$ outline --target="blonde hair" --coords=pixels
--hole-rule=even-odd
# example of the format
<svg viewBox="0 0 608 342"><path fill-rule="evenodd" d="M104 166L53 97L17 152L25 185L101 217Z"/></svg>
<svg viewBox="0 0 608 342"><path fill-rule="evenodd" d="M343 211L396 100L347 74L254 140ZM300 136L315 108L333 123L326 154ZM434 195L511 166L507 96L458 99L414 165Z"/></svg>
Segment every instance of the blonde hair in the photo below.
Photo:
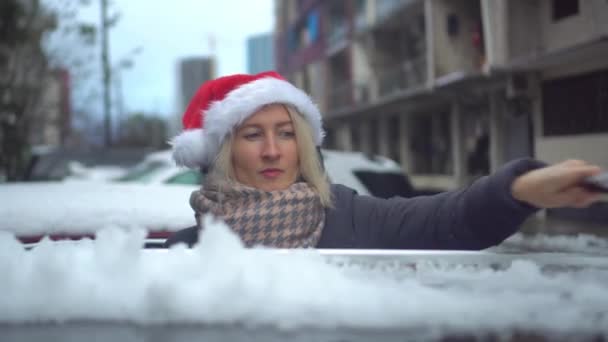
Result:
<svg viewBox="0 0 608 342"><path fill-rule="evenodd" d="M305 182L319 195L321 203L325 207L332 207L332 199L329 181L323 169L320 158L315 145L312 133L312 129L310 125L296 109L288 105L284 105L290 117L294 128L299 158L299 165L300 175ZM232 159L232 146L234 138L234 134L230 134L223 142L205 183L216 183L224 181L236 181Z"/></svg>

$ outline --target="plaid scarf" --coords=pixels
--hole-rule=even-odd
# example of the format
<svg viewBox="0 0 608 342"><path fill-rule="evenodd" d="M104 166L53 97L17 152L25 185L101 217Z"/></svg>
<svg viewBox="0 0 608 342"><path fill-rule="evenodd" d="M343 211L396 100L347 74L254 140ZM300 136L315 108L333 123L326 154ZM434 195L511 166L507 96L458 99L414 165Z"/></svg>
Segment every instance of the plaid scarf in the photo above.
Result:
<svg viewBox="0 0 608 342"><path fill-rule="evenodd" d="M193 192L190 199L190 204L194 210L198 225L201 227L201 215L209 213L224 220L240 237L246 246L263 245L268 247L283 248L314 248L319 241L324 224L325 216L325 211L318 196L309 185L303 182L298 182L284 190L268 192L238 184L227 184L220 186L207 186L203 189Z"/></svg>

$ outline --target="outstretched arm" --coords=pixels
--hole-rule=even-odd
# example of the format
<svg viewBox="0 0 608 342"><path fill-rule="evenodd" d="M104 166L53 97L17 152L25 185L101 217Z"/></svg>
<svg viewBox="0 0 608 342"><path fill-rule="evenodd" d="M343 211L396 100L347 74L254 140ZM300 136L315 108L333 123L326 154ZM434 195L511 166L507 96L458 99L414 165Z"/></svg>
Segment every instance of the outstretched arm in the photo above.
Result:
<svg viewBox="0 0 608 342"><path fill-rule="evenodd" d="M408 199L396 198L384 200L363 196L356 196L353 200L355 233L367 248L440 249L481 249L496 245L515 232L527 217L540 208L563 206L585 206L598 199L598 195L590 192L579 186L581 179L600 172L599 168L576 161L569 161L548 167L539 161L528 159L520 159L509 163L492 175L481 178L465 189L427 196Z"/></svg>

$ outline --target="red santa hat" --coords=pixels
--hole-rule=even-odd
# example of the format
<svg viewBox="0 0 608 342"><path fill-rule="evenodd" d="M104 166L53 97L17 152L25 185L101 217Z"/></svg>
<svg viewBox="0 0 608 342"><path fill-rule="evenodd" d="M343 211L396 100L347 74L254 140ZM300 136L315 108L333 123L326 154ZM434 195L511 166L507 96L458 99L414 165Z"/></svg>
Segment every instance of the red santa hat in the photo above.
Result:
<svg viewBox="0 0 608 342"><path fill-rule="evenodd" d="M188 106L183 116L183 131L171 140L174 159L178 165L193 168L209 167L213 162L225 138L232 132L233 128L239 125L264 105L279 103L290 105L296 108L310 124L315 143L320 146L324 136L321 114L309 96L291 84L278 73L272 71L253 75L239 74L222 77L206 82L198 89Z"/></svg>

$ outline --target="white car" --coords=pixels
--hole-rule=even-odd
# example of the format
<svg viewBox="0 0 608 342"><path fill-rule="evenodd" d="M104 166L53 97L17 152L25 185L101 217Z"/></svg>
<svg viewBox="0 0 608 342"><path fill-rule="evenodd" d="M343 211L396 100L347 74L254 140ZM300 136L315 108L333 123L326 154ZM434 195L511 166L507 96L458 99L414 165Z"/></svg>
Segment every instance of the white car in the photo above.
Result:
<svg viewBox="0 0 608 342"><path fill-rule="evenodd" d="M368 156L360 152L348 152L328 150L322 150L323 162L327 173L332 183L342 184L355 190L362 195L371 195L383 198L389 198L395 196L409 197L416 194L407 176L398 163L388 158L380 156Z"/></svg>

